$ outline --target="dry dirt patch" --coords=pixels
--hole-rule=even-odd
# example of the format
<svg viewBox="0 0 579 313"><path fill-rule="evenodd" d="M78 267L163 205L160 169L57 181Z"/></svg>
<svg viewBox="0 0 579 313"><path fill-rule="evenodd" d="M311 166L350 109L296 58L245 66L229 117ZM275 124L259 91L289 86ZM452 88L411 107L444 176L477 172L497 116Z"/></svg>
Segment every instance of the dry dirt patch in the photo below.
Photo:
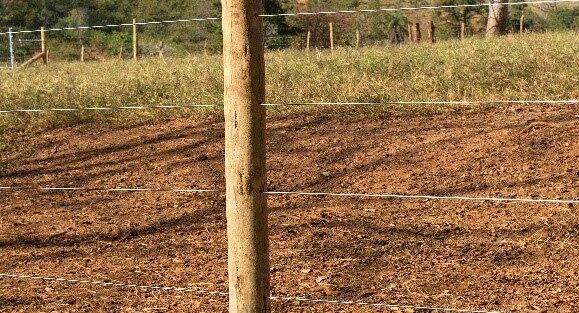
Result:
<svg viewBox="0 0 579 313"><path fill-rule="evenodd" d="M270 196L271 249L273 294L317 298L525 312L575 312L579 310L579 259L577 206L454 201L409 201L326 197ZM381 114L354 117L328 114L301 114L268 121L268 173L270 190L451 195L478 195L577 199L579 195L579 121L576 108L535 107L522 109L470 110L400 116ZM133 193L109 192L18 192L2 192L0 223L0 272L4 272L226 291L226 256L224 197L219 194ZM13 136L2 156L1 185L119 187L223 188L223 126L219 116L184 119L130 127L83 126ZM225 297L203 297L192 294L124 289L0 278L0 310L8 312L226 312ZM383 312L389 310L294 302L274 302L275 312Z"/></svg>

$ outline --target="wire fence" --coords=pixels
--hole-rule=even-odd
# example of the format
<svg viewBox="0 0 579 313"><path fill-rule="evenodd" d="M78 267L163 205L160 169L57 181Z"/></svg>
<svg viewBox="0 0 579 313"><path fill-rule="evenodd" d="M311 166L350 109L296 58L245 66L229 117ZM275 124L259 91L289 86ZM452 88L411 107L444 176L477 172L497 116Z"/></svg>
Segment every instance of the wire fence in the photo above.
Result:
<svg viewBox="0 0 579 313"><path fill-rule="evenodd" d="M428 105L457 106L474 106L500 104L533 104L537 105L541 104L550 105L575 105L579 104L579 99L572 99L568 100L498 100L476 101L398 101L372 102L299 102L277 103L265 103L261 106L270 107L287 107L310 106L382 106L386 105L405 106ZM223 105L197 104L184 104L182 105L163 105L141 106L94 107L62 108L39 108L17 109L8 109L0 110L0 114L22 113L70 112L89 111L112 111L135 110L181 109L193 109L198 108L223 109Z"/></svg>
<svg viewBox="0 0 579 313"><path fill-rule="evenodd" d="M311 37L297 33L305 31L306 25L298 32L279 33L277 32L265 34L266 48L272 50L309 47L326 49L332 45L331 41L342 47L380 46L412 41L411 35L403 30L395 36L371 25L363 26L368 30L362 37L352 38L352 31L346 30L342 27L354 27L353 25L338 27L335 35L329 35L322 21L307 25L308 31L312 30ZM131 49L125 49L125 44L130 46L129 40L115 37L103 43L102 37L67 33L47 43L51 61L92 60L100 61L117 58L121 59L130 57ZM188 37L182 31L176 38L178 42L165 38L166 34L152 32L140 41L138 57L151 57L160 55L158 47L163 46L162 56L185 56L194 53L212 54L220 51L221 47L215 43L219 34L197 29L197 35ZM477 3L475 4L466 4L431 6L390 7L366 9L281 13L260 15L265 19L274 19L294 17L305 17L373 13L411 12L425 10L463 10L469 8L481 8L488 7L490 3ZM136 26L187 24L203 22L216 22L222 19L218 16L152 21L142 21L93 25L45 28L45 32L58 32L96 30L115 30ZM27 29L0 32L0 38L15 37L15 67L26 62L37 52L33 45L38 43L38 38L17 38L17 36L41 33L42 29ZM520 6L579 2L579 0L540 0L536 1L510 2L498 4L513 7ZM447 39L457 36L450 25L450 30L443 31L440 35ZM5 58L4 45L0 45L0 62ZM210 28L218 28L220 23L214 23ZM102 36L117 36L109 33ZM70 38L79 36L74 41ZM160 42L167 41L167 45ZM360 35L357 27L356 32ZM82 49L86 46L87 50Z"/></svg>
<svg viewBox="0 0 579 313"><path fill-rule="evenodd" d="M184 287L174 287L131 284L115 282L95 281L83 279L71 279L31 275L27 275L0 273L0 278L7 278L27 280L36 280L48 282L80 284L95 286L106 287L129 288L141 290L169 292L181 292L205 296L211 296L228 297L228 293L221 291L208 291L196 288ZM480 310L478 309L459 309L443 307L434 307L426 306L379 303L375 303L362 301L347 301L341 300L319 299L309 297L289 296L270 296L269 299L275 301L295 301L316 304L328 304L344 306L352 306L396 309L405 309L465 313L505 313L507 312Z"/></svg>
<svg viewBox="0 0 579 313"><path fill-rule="evenodd" d="M474 201L507 202L541 203L554 204L579 204L579 199L558 199L536 198L530 198L479 196L450 196L428 195L420 195L373 193L375 194L365 193L346 193L324 192L278 191L265 191L264 194L269 195L280 195L317 196L340 197L369 198L376 198L405 200L451 200ZM123 187L111 188L77 187L42 187L20 186L0 186L0 191L35 191L58 192L145 192L168 193L223 193L223 189L199 189L177 188L121 188Z"/></svg>
<svg viewBox="0 0 579 313"><path fill-rule="evenodd" d="M265 194L271 196L308 196L374 198L405 200L434 200L510 202L549 204L555 205L562 204L579 204L579 199L558 199L523 197L448 195L411 195L387 193L344 193L322 192L282 191L266 191ZM71 279L19 274L0 273L0 278L78 284L106 287L130 288L153 291L184 292L204 296L213 296L226 297L229 293L222 291L208 291L196 288L186 287L174 287L154 285L143 285L82 279ZM339 105L421 105L425 104L446 105L516 104L553 104L574 105L579 103L577 99L568 100L504 100L472 101L403 101L381 102L319 102L287 103L264 103L263 106L316 106ZM176 193L223 193L222 189L160 188L105 188L83 187L42 187L20 186L0 186L0 191L10 192L153 192ZM359 301L353 301L318 299L311 297L287 296L269 296L272 301L296 301L313 304L325 304L394 309L406 309L451 312L494 313L499 312L476 309L460 309L414 305L400 305ZM31 113L54 112L97 111L166 109L220 108L224 106L214 105L192 104L190 105L140 106L30 109L10 109L0 110L0 113ZM401 11L430 10L475 7L484 7L490 4L476 4L387 8L360 10L349 10L271 14L262 14L264 18L276 17L367 13ZM128 26L212 21L220 20L220 17L198 18L145 22L57 28L50 28L46 31L58 31L92 29L117 28ZM551 3L579 2L579 0L545 0L543 1L531 1L500 3L508 6ZM41 30L19 30L9 34L35 33ZM5 32L0 35L10 35Z"/></svg>
<svg viewBox="0 0 579 313"><path fill-rule="evenodd" d="M323 11L315 12L298 12L290 13L262 14L261 17L269 18L276 17L303 16L320 15L346 14L363 13L391 12L402 11L432 10L469 8L480 7L488 7L494 4L484 3L476 4L463 4L451 5L429 6L401 7L372 9L350 10ZM77 30L98 29L128 27L136 25L140 26L166 24L213 21L217 20L221 20L221 17L196 17L198 18L181 19L158 21L138 22L134 23L130 22L125 23L70 27L52 28L47 28L46 31L56 31ZM579 2L579 0L539 0L537 1L530 1L512 2L496 3L493 5L515 6L528 5L532 4L567 3ZM10 32L0 32L0 35L18 34L25 33L34 33L41 32L40 28L33 30L22 30Z"/></svg>

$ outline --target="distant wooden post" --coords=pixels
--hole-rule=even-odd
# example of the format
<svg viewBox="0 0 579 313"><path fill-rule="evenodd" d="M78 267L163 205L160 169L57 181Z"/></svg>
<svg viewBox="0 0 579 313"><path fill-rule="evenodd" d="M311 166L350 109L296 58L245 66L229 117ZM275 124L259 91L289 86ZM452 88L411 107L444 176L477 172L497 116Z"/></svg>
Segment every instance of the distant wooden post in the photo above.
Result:
<svg viewBox="0 0 579 313"><path fill-rule="evenodd" d="M408 38L410 42L413 42L414 41L412 31L412 27L410 22L407 26Z"/></svg>
<svg viewBox="0 0 579 313"><path fill-rule="evenodd" d="M208 55L207 46L207 38L206 40L205 38L203 47L204 53L205 57L206 56Z"/></svg>
<svg viewBox="0 0 579 313"><path fill-rule="evenodd" d="M431 19L430 24L428 30L429 41L432 43L434 43L436 42L435 35L435 26L433 21Z"/></svg>
<svg viewBox="0 0 579 313"><path fill-rule="evenodd" d="M412 27L411 31L412 33L412 42L417 43L421 41L421 36L420 25L419 23L415 23Z"/></svg>
<svg viewBox="0 0 579 313"><path fill-rule="evenodd" d="M164 58L164 43L162 40L159 44L158 49L158 54L159 58Z"/></svg>
<svg viewBox="0 0 579 313"><path fill-rule="evenodd" d="M266 200L266 151L265 130L266 112L263 104L265 100L265 79L264 38L262 21L263 7L263 0L222 0L222 12L224 80L225 151L226 209L228 253L229 313L270 313L269 300L269 271L268 214Z"/></svg>
<svg viewBox="0 0 579 313"><path fill-rule="evenodd" d="M461 24L460 35L460 39L463 40L465 39L465 36L466 26L464 21L462 21Z"/></svg>
<svg viewBox="0 0 579 313"><path fill-rule="evenodd" d="M330 42L331 52L335 51L334 50L334 38L333 27L333 23L331 22L329 22L329 26Z"/></svg>
<svg viewBox="0 0 579 313"><path fill-rule="evenodd" d="M308 29L306 41L306 52L309 52L310 50L310 46L311 34L311 30Z"/></svg>
<svg viewBox="0 0 579 313"><path fill-rule="evenodd" d="M139 51L139 42L138 31L138 27L136 19L133 19L133 59L136 60L138 59Z"/></svg>
<svg viewBox="0 0 579 313"><path fill-rule="evenodd" d="M119 50L118 58L121 59L123 59L124 50L124 46L122 44Z"/></svg>
<svg viewBox="0 0 579 313"><path fill-rule="evenodd" d="M46 32L45 27L41 27L40 36L41 34L41 49L43 64L47 65L48 63L48 54L46 48Z"/></svg>
<svg viewBox="0 0 579 313"><path fill-rule="evenodd" d="M520 19L519 23L520 21L520 27L519 32L521 35L524 31L524 15L521 15Z"/></svg>
<svg viewBox="0 0 579 313"><path fill-rule="evenodd" d="M85 56L84 58L85 53L85 49L84 45L81 45L80 60L80 62L84 62Z"/></svg>
<svg viewBox="0 0 579 313"><path fill-rule="evenodd" d="M360 33L359 29L356 29L356 48L359 48L360 42Z"/></svg>

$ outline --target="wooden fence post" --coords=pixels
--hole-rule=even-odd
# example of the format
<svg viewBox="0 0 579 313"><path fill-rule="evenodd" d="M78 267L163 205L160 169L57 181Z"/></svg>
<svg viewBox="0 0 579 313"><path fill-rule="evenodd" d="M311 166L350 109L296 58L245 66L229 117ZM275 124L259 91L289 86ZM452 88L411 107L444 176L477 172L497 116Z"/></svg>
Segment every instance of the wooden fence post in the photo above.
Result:
<svg viewBox="0 0 579 313"><path fill-rule="evenodd" d="M118 58L121 59L123 59L124 49L124 45L121 45L120 49L119 50Z"/></svg>
<svg viewBox="0 0 579 313"><path fill-rule="evenodd" d="M138 59L139 51L139 42L138 31L138 27L136 19L133 19L133 59L136 60Z"/></svg>
<svg viewBox="0 0 579 313"><path fill-rule="evenodd" d="M413 36L411 23L410 23L407 25L407 29L409 42L413 42L414 41Z"/></svg>
<svg viewBox="0 0 579 313"><path fill-rule="evenodd" d="M306 41L306 52L309 52L310 50L310 46L311 34L311 30L308 29Z"/></svg>
<svg viewBox="0 0 579 313"><path fill-rule="evenodd" d="M334 48L334 40L333 23L331 22L329 22L329 26L330 44L331 51L333 54Z"/></svg>
<svg viewBox="0 0 579 313"><path fill-rule="evenodd" d="M80 62L84 62L84 59L85 49L84 45L81 45L80 60Z"/></svg>
<svg viewBox="0 0 579 313"><path fill-rule="evenodd" d="M412 33L412 42L417 43L421 41L421 36L420 25L419 23L415 23L412 27L411 31Z"/></svg>
<svg viewBox="0 0 579 313"><path fill-rule="evenodd" d="M269 270L268 214L266 200L266 169L265 165L266 155L265 126L266 113L263 104L265 100L265 79L264 38L262 21L263 5L261 0L222 0L222 11L224 78L225 155L226 206L228 253L229 313L269 313Z"/></svg>
<svg viewBox="0 0 579 313"><path fill-rule="evenodd" d="M360 33L359 29L356 29L356 48L359 48L360 42Z"/></svg>
<svg viewBox="0 0 579 313"><path fill-rule="evenodd" d="M524 31L524 15L521 15L520 19L519 23L520 21L520 27L519 32L521 35Z"/></svg>
<svg viewBox="0 0 579 313"><path fill-rule="evenodd" d="M159 44L158 49L158 54L159 58L164 58L164 43L162 40Z"/></svg>
<svg viewBox="0 0 579 313"><path fill-rule="evenodd" d="M465 36L466 26L464 21L462 21L461 24L460 35L460 39L463 40L465 39Z"/></svg>
<svg viewBox="0 0 579 313"><path fill-rule="evenodd" d="M435 26L433 21L431 19L430 24L428 30L429 41L432 43L434 43L436 42L435 35Z"/></svg>
<svg viewBox="0 0 579 313"><path fill-rule="evenodd" d="M48 63L48 54L46 48L46 32L45 27L41 27L40 36L41 34L41 49L43 64L47 65Z"/></svg>

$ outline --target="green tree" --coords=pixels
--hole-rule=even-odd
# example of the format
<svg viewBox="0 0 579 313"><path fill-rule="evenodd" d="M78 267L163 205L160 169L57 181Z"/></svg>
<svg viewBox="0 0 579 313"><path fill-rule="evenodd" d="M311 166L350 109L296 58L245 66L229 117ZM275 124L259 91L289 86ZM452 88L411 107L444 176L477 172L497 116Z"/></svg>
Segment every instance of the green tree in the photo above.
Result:
<svg viewBox="0 0 579 313"><path fill-rule="evenodd" d="M549 28L557 30L562 30L579 29L579 8L562 8L557 10L551 14L547 21Z"/></svg>
<svg viewBox="0 0 579 313"><path fill-rule="evenodd" d="M520 26L521 16L524 16L523 23L523 30L538 31L545 29L545 22L543 18L538 15L526 4L522 4L520 5L515 5L511 7L509 21L509 31L515 33L519 32ZM516 0L515 2L521 2L524 0Z"/></svg>
<svg viewBox="0 0 579 313"><path fill-rule="evenodd" d="M461 24L464 23L467 30L474 32L473 20L477 17L483 16L488 10L487 8L475 6L471 7L450 8L445 8L434 12L435 18L442 22L448 30L450 36L455 37L460 36L461 30ZM479 1L475 0L442 0L439 5L443 6L472 5L479 4Z"/></svg>

